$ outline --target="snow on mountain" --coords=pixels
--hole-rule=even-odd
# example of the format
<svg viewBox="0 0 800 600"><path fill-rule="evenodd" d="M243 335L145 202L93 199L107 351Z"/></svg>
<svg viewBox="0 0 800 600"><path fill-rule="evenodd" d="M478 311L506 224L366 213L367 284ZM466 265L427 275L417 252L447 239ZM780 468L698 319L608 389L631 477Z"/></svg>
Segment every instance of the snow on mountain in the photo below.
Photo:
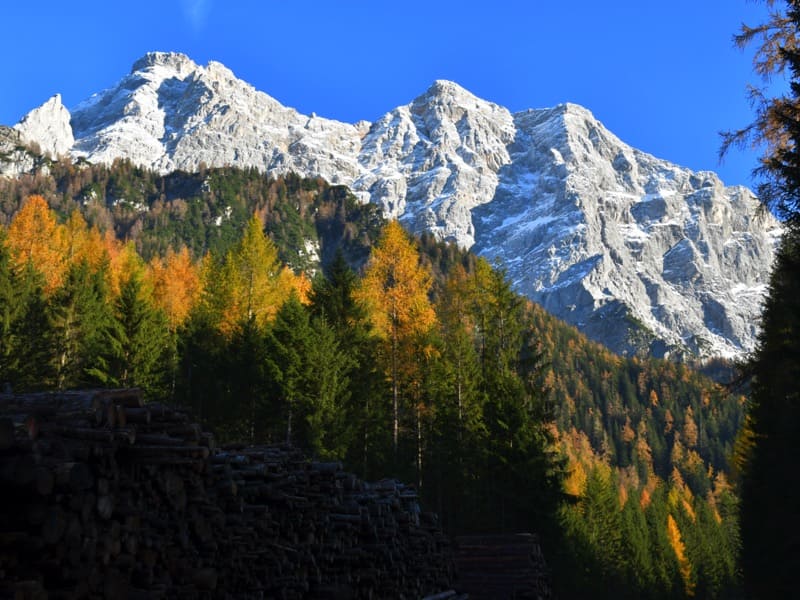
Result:
<svg viewBox="0 0 800 600"><path fill-rule="evenodd" d="M348 185L362 199L380 204L385 213L415 232L428 231L503 263L518 290L619 353L649 352L656 355L740 356L755 347L759 313L781 228L770 215L757 211L758 202L745 187L725 187L712 172L695 173L631 148L611 133L586 109L572 104L511 114L507 109L476 97L453 82L438 81L410 104L393 109L373 123L348 124L296 112L240 80L218 62L201 67L182 54L152 52L135 63L131 72L114 86L87 99L71 112L72 156L106 163L120 156L161 171L197 169L198 165L255 167L273 175L291 171ZM69 140L59 99L31 112L17 127L26 139L61 154Z"/></svg>
<svg viewBox="0 0 800 600"><path fill-rule="evenodd" d="M500 259L519 290L565 320L618 351L632 353L643 348L660 357L675 352L704 356L738 356L754 347L763 295L769 276L780 225L769 215L758 211L758 202L746 187L725 187L713 172L695 173L629 147L604 128L585 108L569 104L550 109L514 114L518 144L511 152L512 162L502 173L493 201L472 212L476 223L476 253Z"/></svg>
<svg viewBox="0 0 800 600"><path fill-rule="evenodd" d="M468 249L476 242L471 213L476 206L491 201L498 184L498 171L510 161L508 147L514 138L514 123L509 110L477 98L453 82L437 81L426 92L408 105L393 110L374 123L363 141L358 161L365 172L350 184L354 190L368 195L369 199L380 204L388 216L400 218L412 231L430 231L443 239L452 239Z"/></svg>
<svg viewBox="0 0 800 600"><path fill-rule="evenodd" d="M80 104L73 110L72 123L76 141L72 154L94 161L111 162L115 158L128 157L135 163L165 172L177 169L192 170L203 162L210 166L233 165L252 167L271 173L313 173L333 182L350 181L359 171L356 155L359 147L360 132L355 126L316 117L302 115L238 79L221 63L211 62L205 67L200 67L183 54L157 52L148 54L134 64L131 73L111 88L97 94Z"/></svg>

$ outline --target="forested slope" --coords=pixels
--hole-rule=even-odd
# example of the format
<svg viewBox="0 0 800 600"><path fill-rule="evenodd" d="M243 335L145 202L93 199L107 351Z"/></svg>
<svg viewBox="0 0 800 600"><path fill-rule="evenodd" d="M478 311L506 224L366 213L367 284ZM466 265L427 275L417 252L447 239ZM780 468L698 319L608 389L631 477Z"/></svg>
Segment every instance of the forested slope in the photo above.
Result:
<svg viewBox="0 0 800 600"><path fill-rule="evenodd" d="M342 459L364 478L395 476L416 484L423 499L452 533L540 530L562 596L579 596L590 586L599 595L639 597L724 596L735 586L736 500L728 483L729 455L742 419L742 401L685 366L662 361L625 359L608 352L514 293L503 272L453 246L409 238L396 223L386 224L372 206L359 205L346 189L290 176L276 181L254 172L225 169L157 176L121 162L108 167L61 162L16 180L0 179L0 202L6 222L0 254L0 299L3 335L0 350L0 378L18 390L105 385L139 385L149 397L188 406L223 439L294 442L321 457Z"/></svg>

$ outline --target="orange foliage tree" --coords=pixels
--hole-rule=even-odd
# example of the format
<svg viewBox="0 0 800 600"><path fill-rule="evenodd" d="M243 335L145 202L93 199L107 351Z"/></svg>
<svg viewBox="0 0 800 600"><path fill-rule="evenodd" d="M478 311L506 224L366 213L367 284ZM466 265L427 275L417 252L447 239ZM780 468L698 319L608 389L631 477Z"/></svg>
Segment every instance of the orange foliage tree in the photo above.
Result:
<svg viewBox="0 0 800 600"><path fill-rule="evenodd" d="M414 377L415 363L412 351L422 335L429 331L437 319L429 297L432 280L430 271L421 265L418 251L398 222L393 220L385 227L377 244L373 251L361 284L355 295L367 308L374 330L383 342L385 354L388 358L386 370L392 385L393 448L396 454L398 448L399 428L400 376Z"/></svg>
<svg viewBox="0 0 800 600"><path fill-rule="evenodd" d="M201 292L201 281L199 267L192 259L187 248L183 247L180 251L176 252L170 248L163 259L157 256L152 259L149 265L149 275L153 288L153 298L156 305L164 311L168 318L173 331L183 324L199 299Z"/></svg>
<svg viewBox="0 0 800 600"><path fill-rule="evenodd" d="M277 247L264 233L260 219L254 216L247 224L239 242L227 255L222 265L215 265L207 260L203 272L203 288L206 293L204 298L207 305L218 317L219 328L226 336L230 336L245 323L252 320L258 327L265 328L274 318L280 308L294 290L301 288L295 275L279 260Z"/></svg>
<svg viewBox="0 0 800 600"><path fill-rule="evenodd" d="M686 549L677 523L671 514L667 514L667 533L670 544L674 551L680 567L680 573L684 584L684 588L687 596L693 596L695 585L692 576L692 567L686 553Z"/></svg>
<svg viewBox="0 0 800 600"><path fill-rule="evenodd" d="M7 244L11 252L12 266L18 273L29 264L44 277L44 292L50 296L63 282L67 269L67 248L64 227L58 224L55 215L49 208L43 196L35 195L30 197L13 219L8 230Z"/></svg>

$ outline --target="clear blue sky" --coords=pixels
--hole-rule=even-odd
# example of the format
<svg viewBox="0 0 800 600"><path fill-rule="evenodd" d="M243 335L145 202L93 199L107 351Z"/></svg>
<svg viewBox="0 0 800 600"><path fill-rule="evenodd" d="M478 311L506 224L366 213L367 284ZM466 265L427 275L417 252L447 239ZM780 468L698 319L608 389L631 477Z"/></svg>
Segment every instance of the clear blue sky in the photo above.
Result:
<svg viewBox="0 0 800 600"><path fill-rule="evenodd" d="M24 0L3 3L0 13L0 124L10 125L57 92L68 108L122 78L136 59L150 50L182 51L202 65L213 59L225 64L239 77L298 111L350 122L375 119L392 108L409 102L437 79L452 79L478 96L516 110L551 106L566 101L584 105L625 142L655 155L697 170L717 170L727 184L749 184L755 156L735 151L721 166L718 162L719 131L746 125L753 116L745 95L746 83L756 83L748 54L735 49L730 40L741 24L762 22L766 10L763 3L744 0L674 0L662 3L637 0L546 2L534 0L406 0L401 3L354 0L308 2L300 0L142 0L131 2L86 0L74 3Z"/></svg>

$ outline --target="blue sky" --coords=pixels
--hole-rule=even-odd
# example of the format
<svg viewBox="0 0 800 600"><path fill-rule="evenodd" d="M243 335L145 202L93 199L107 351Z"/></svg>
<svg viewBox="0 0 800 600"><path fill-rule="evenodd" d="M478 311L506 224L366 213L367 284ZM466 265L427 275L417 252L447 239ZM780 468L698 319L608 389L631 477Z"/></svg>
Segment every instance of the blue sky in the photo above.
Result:
<svg viewBox="0 0 800 600"><path fill-rule="evenodd" d="M181 51L202 65L213 59L227 65L236 75L285 104L304 112L345 121L372 120L421 94L436 79L451 79L479 96L515 111L550 106L567 101L584 105L623 141L657 156L697 170L716 170L727 184L750 184L756 155L735 151L720 165L718 161L719 131L747 125L753 115L744 91L747 83L758 83L751 70L750 54L734 48L730 39L742 23L759 23L767 12L763 2L740 0L676 0L665 2L575 0L571 2L410 0L399 3L373 1L175 0L124 2L85 0L81 2L5 2L0 10L4 29L0 41L0 124L13 125L28 111L59 92L68 108L122 78L135 60L149 50Z"/></svg>

